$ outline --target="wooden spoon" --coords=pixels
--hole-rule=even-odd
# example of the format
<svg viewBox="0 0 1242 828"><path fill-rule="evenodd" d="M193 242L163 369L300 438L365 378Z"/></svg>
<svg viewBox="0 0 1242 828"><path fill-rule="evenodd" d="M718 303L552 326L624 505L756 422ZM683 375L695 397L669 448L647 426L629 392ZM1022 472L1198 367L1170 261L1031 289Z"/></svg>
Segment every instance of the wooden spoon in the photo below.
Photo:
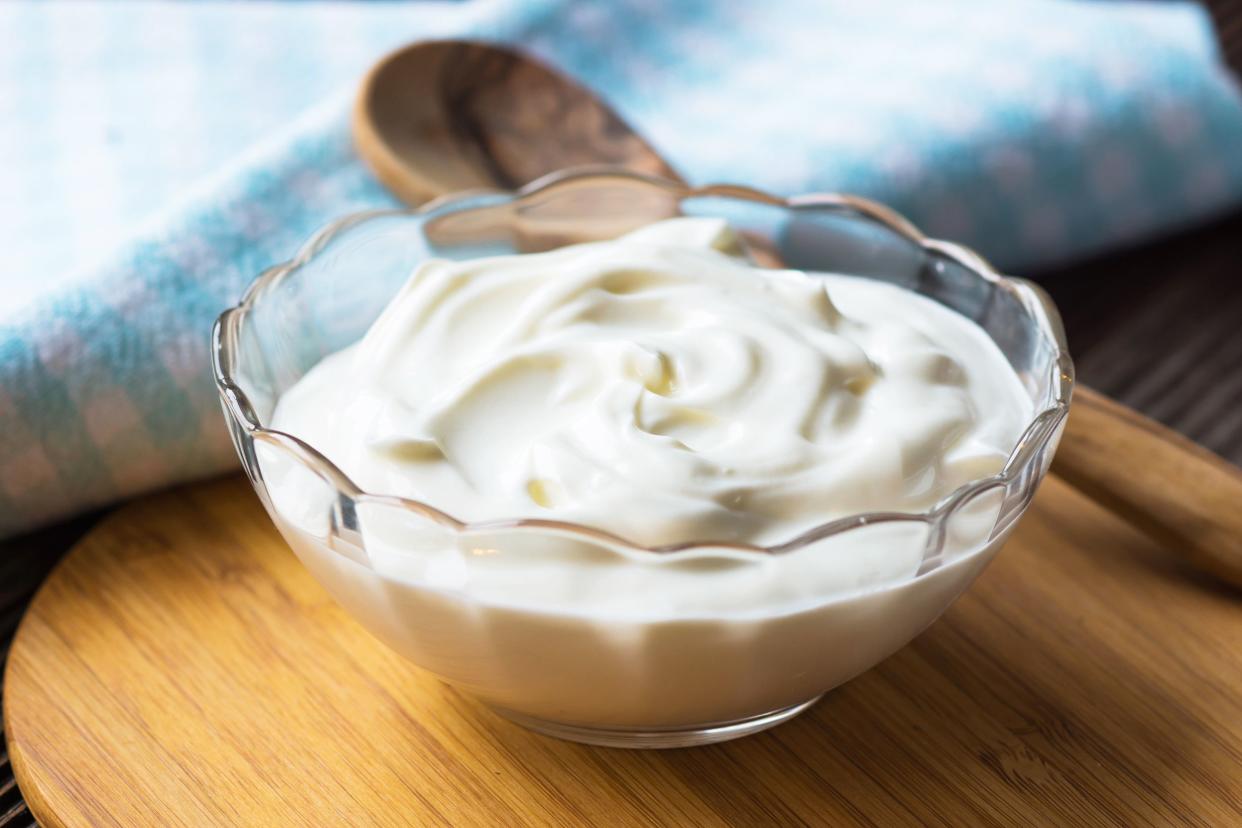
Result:
<svg viewBox="0 0 1242 828"><path fill-rule="evenodd" d="M1084 494L1122 516L1197 567L1242 588L1242 469L1139 413L1079 384L1075 389L1069 419L1051 470Z"/></svg>
<svg viewBox="0 0 1242 828"><path fill-rule="evenodd" d="M516 51L486 44L455 41L415 43L385 57L365 78L354 113L353 128L358 150L382 182L406 203L416 204L449 192L484 187L511 189L555 170L586 164L614 164L680 181L674 170L600 98L571 79ZM1053 469L1062 479L1157 538L1193 565L1237 586L1242 586L1242 470L1139 414L1079 385Z"/></svg>

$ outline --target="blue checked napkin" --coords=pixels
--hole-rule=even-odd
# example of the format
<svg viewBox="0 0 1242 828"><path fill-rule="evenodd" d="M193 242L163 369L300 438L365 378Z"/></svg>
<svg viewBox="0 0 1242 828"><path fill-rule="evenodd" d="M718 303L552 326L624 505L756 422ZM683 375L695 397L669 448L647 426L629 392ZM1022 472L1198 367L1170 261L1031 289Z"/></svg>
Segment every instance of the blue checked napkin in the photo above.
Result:
<svg viewBox="0 0 1242 828"><path fill-rule="evenodd" d="M221 471L234 463L208 373L210 324L262 268L288 257L314 229L343 212L392 202L353 156L346 127L349 87L380 52L415 38L463 35L520 43L602 91L694 181L735 180L779 192L853 190L892 204L929 232L974 245L1004 268L1020 272L1167 230L1242 203L1242 95L1219 61L1206 15L1194 5L1117 2L849 2L845 0L730 2L476 0L464 2L386 3L0 4L0 212L0 512L0 537L140 491Z"/></svg>

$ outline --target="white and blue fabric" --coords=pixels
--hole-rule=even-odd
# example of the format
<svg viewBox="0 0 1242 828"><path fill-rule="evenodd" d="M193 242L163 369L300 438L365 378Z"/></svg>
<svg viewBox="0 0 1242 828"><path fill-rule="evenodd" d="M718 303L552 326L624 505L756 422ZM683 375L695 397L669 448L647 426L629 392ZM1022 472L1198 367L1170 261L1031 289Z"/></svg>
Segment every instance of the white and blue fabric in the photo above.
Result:
<svg viewBox="0 0 1242 828"><path fill-rule="evenodd" d="M737 181L784 194L828 189L861 193L891 204L932 234L966 242L1010 271L1023 272L1160 233L1242 203L1242 94L1219 59L1206 13L1193 5L1042 0L1009 3L817 0L741 2L443 0L417 3L0 3L0 246L0 536L164 484L216 473L234 464L209 374L208 341L212 321L262 268L287 258L317 227L345 212L392 202L354 156L347 131L349 92L368 63L403 42L426 37L467 36L521 44L601 91L693 181Z"/></svg>

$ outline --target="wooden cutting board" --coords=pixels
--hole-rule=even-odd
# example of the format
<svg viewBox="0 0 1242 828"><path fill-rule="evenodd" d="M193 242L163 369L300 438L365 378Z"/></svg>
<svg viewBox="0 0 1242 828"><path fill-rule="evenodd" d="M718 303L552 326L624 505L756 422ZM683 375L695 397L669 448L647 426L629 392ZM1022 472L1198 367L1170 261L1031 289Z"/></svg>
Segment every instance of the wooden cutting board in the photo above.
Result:
<svg viewBox="0 0 1242 828"><path fill-rule="evenodd" d="M146 826L500 824L1056 824L1061 825L1242 824L1242 597L1180 568L1148 540L1056 479L1048 480L1021 527L994 564L944 618L896 656L830 695L808 713L774 731L715 747L659 752L630 752L580 746L527 733L413 667L380 645L338 608L288 551L242 478L231 478L154 497L118 511L82 542L50 578L26 615L9 656L4 714L13 767L34 814L45 825Z"/></svg>

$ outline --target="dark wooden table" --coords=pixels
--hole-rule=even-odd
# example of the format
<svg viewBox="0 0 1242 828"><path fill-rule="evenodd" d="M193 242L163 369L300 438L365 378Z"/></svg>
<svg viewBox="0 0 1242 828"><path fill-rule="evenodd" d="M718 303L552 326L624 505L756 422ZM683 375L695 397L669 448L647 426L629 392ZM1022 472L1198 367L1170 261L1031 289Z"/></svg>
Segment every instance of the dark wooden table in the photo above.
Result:
<svg viewBox="0 0 1242 828"><path fill-rule="evenodd" d="M1052 274L1041 279L1061 308L1081 381L1170 426L1235 463L1242 465L1242 215L1241 211L1204 228Z"/></svg>

